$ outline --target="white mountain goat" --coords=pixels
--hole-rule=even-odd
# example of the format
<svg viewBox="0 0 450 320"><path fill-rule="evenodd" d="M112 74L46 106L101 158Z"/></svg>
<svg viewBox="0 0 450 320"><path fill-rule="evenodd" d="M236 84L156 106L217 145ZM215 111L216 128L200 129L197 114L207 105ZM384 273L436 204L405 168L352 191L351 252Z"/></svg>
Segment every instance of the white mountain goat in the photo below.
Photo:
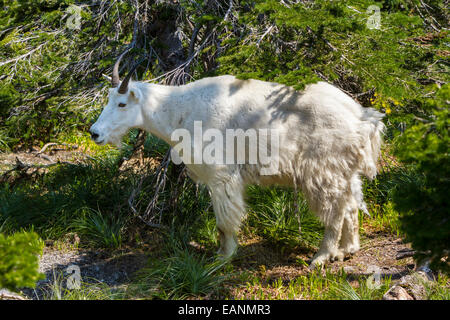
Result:
<svg viewBox="0 0 450 320"><path fill-rule="evenodd" d="M155 135L174 147L179 141L172 141L172 133L179 128L189 131L193 150L198 141L194 139L194 121L201 121L203 130L213 129L225 135L227 129L268 129L277 133L279 141L278 145L277 171L271 175L261 174L261 164L239 163L229 164L185 163L191 178L206 185L210 191L220 239L219 253L229 258L237 248L237 233L245 213L244 190L248 184L296 186L302 191L311 210L321 219L325 227L324 239L311 264L316 265L337 259L342 260L345 254L359 251L358 208L365 210L360 175L364 175L371 179L376 175L376 163L379 156L383 129L382 114L371 108L364 108L339 89L330 84L323 82L308 85L303 91L297 91L285 85L255 80L240 80L228 75L206 78L181 86L170 86L130 81L134 68L120 84L118 72L119 58L114 67L108 103L90 130L92 138L98 144L110 143L119 145L123 136L132 128L139 128ZM244 150L236 151L248 155L253 152L246 145Z"/></svg>

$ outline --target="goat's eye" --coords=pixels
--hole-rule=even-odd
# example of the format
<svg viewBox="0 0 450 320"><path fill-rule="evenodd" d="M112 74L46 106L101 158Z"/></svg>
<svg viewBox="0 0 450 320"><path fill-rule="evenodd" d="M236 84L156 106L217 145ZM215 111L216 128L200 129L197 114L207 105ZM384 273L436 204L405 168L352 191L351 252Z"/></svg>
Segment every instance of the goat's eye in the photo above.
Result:
<svg viewBox="0 0 450 320"><path fill-rule="evenodd" d="M127 105L124 103L119 103L118 106L120 107L124 107Z"/></svg>

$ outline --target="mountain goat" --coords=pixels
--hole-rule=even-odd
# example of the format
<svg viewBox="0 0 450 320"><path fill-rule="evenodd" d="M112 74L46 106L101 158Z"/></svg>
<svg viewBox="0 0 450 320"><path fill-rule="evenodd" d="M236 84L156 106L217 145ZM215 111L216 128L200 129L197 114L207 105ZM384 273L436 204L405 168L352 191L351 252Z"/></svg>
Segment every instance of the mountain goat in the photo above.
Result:
<svg viewBox="0 0 450 320"><path fill-rule="evenodd" d="M187 130L194 155L199 142L195 137L194 126L200 122L204 131L211 129L226 136L227 130L269 130L277 135L277 144L265 137L258 142L258 146L265 142L278 149L275 170L270 174L262 173L262 163L237 163L233 161L210 163L184 160L190 177L196 181L205 184L209 188L220 239L219 254L230 257L237 248L237 233L245 213L244 191L247 184L297 186L303 193L311 210L318 216L325 226L324 238L311 263L316 266L337 259L342 260L345 254L351 254L359 250L358 209L365 210L362 193L361 173L371 179L376 175L376 163L379 156L383 129L382 114L371 108L364 108L341 90L330 84L323 82L308 85L302 92L284 85L256 80L241 80L229 75L206 78L180 86L170 86L130 81L134 69L120 82L118 72L119 58L114 67L108 103L95 123L90 129L92 139L98 144L120 144L123 136L131 128L139 128L155 135L174 148L178 142L173 140L173 131ZM234 149L238 156L250 156L255 152L247 145L242 149ZM188 155L190 150L182 150Z"/></svg>

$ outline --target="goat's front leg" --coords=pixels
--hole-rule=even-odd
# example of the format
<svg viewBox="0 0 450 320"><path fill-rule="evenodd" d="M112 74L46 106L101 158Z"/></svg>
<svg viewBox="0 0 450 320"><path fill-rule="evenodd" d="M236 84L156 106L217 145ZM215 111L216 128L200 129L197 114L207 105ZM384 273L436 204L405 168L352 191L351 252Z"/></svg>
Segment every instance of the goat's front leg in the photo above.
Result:
<svg viewBox="0 0 450 320"><path fill-rule="evenodd" d="M217 254L225 259L231 257L235 252L238 246L238 244L236 232L230 231L232 232L223 231L218 227L220 246L219 250L218 250Z"/></svg>
<svg viewBox="0 0 450 320"><path fill-rule="evenodd" d="M216 185L212 188L210 187L213 206L216 217L216 223L219 234L220 246L217 254L227 259L235 253L238 245L237 236L241 223L243 217L245 213L245 209L243 197L243 189L242 185L222 184L224 185Z"/></svg>

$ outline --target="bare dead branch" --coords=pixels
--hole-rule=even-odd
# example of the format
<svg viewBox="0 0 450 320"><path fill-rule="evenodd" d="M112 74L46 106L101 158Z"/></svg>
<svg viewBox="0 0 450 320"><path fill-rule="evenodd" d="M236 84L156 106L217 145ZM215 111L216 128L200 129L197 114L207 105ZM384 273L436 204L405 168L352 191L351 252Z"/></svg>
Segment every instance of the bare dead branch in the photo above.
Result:
<svg viewBox="0 0 450 320"><path fill-rule="evenodd" d="M0 63L0 67L7 64L12 63L16 63L21 60L31 55L35 52L43 47L43 46L48 43L46 41L35 48L22 55L19 56L12 59L1 62Z"/></svg>

